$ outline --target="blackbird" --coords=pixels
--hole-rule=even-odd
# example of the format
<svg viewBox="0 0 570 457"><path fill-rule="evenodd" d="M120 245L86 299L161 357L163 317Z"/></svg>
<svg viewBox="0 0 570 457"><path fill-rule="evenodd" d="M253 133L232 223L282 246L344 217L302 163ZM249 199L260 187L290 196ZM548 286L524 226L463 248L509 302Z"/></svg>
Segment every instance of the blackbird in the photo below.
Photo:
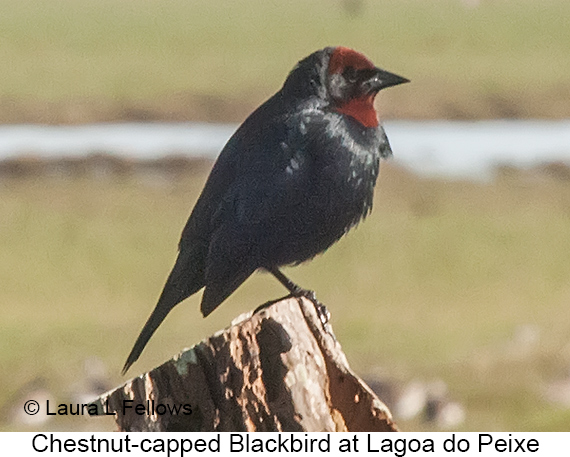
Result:
<svg viewBox="0 0 570 457"><path fill-rule="evenodd" d="M393 154L374 107L374 98L381 89L407 82L405 78L378 68L364 55L346 47L327 47L312 54L300 61L289 74L280 90L252 113L235 132L221 152L182 232L177 259L155 308L141 332L123 368L123 374L137 360L149 339L173 307L205 287L201 303L202 315L207 316L243 283L256 270L263 269L271 273L294 295L311 295L284 276L278 267L305 262L328 248L371 212L380 159Z"/></svg>

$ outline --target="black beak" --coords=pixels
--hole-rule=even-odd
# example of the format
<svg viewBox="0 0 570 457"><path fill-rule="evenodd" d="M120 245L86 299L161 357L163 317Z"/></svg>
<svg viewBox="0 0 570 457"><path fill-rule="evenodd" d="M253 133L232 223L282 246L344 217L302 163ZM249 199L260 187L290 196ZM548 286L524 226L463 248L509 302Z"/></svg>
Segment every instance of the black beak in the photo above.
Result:
<svg viewBox="0 0 570 457"><path fill-rule="evenodd" d="M371 93L375 93L385 88L397 85L404 83L410 82L410 80L395 74L386 71L379 68L375 68L374 70L370 70L373 72L370 78L363 82L363 87L367 92Z"/></svg>

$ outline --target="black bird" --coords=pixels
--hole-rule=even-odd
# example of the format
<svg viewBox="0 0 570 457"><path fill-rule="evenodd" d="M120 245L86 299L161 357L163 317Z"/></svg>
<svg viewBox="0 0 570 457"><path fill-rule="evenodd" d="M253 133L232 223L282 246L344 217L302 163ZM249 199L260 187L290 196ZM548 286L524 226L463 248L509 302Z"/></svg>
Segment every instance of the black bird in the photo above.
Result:
<svg viewBox="0 0 570 457"><path fill-rule="evenodd" d="M225 145L182 232L177 259L155 308L141 332L123 368L123 375L138 358L151 336L175 305L205 287L201 304L201 312L206 317L243 283L258 268L272 273L293 295L308 294L282 274L278 267L303 262L326 250L371 211L374 188L379 170L379 160L392 154L386 134L380 125L373 103L376 95L381 89L403 83L409 80L378 68L364 55L345 47L329 47L315 52L299 62L289 74L282 88L248 117Z"/></svg>

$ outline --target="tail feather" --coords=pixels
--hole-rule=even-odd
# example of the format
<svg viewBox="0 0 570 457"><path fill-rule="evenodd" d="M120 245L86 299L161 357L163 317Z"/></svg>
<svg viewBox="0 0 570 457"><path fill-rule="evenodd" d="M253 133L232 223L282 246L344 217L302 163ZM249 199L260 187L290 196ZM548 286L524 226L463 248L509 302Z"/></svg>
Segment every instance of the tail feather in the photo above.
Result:
<svg viewBox="0 0 570 457"><path fill-rule="evenodd" d="M146 322L133 347L122 370L123 376L137 359L138 359L149 340L168 314L175 306L186 298L200 290L204 285L203 268L200 261L198 263L199 258L195 260L196 265L190 271L184 268L189 262L189 256L181 252L173 269L165 285L162 293L155 308Z"/></svg>
<svg viewBox="0 0 570 457"><path fill-rule="evenodd" d="M138 359L149 340L156 330L158 328L172 308L183 299L182 299L170 304L159 301L159 302L148 319L137 339L128 357L122 370L122 375L125 375L128 370L134 362Z"/></svg>

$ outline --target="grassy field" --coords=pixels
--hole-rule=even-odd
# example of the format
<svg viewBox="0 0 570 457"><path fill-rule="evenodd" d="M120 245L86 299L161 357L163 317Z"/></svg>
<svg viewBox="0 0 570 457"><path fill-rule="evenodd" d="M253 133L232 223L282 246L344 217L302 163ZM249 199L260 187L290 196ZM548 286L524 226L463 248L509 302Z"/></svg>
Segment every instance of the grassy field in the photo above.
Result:
<svg viewBox="0 0 570 457"><path fill-rule="evenodd" d="M566 21L570 14L570 3L564 0L544 0L482 1L477 8L469 8L459 0L337 0L293 1L241 0L232 1L138 0L125 1L109 0L0 0L0 59L4 64L0 77L0 122L75 122L139 118L162 119L213 118L236 121L242 119L257 104L279 88L289 70L299 59L324 46L341 44L363 51L381 66L411 78L413 84L381 95L384 117L427 118L568 117L570 113L570 30ZM346 4L361 4L360 11L351 15Z"/></svg>
<svg viewBox="0 0 570 457"><path fill-rule="evenodd" d="M546 401L545 393L551 384L567 380L570 363L570 284L570 236L570 182L535 173L506 174L489 184L422 180L398 169L384 167L373 213L359 228L313 262L286 271L293 279L314 290L331 311L335 331L356 371L370 379L386 375L401 386L413 380L444 380L452 397L467 409L463 430L568 430L569 411ZM0 405L7 405L25 384L38 379L62 402L82 382L84 361L96 356L106 364L110 386L121 383L119 371L138 333L152 308L175 258L178 237L206 175L198 173L177 181L65 179L3 180L0 187L0 300L3 304L0 338ZM151 341L131 376L148 369L226 325L238 314L285 293L272 277L259 273L247 281L222 307L206 320L198 312L199 295L175 309ZM75 429L112 428L105 420L74 420L45 424L45 429ZM418 420L398 422L403 429L428 430L434 427ZM22 429L21 425L2 424L3 429ZM520 337L529 328L534 338Z"/></svg>

